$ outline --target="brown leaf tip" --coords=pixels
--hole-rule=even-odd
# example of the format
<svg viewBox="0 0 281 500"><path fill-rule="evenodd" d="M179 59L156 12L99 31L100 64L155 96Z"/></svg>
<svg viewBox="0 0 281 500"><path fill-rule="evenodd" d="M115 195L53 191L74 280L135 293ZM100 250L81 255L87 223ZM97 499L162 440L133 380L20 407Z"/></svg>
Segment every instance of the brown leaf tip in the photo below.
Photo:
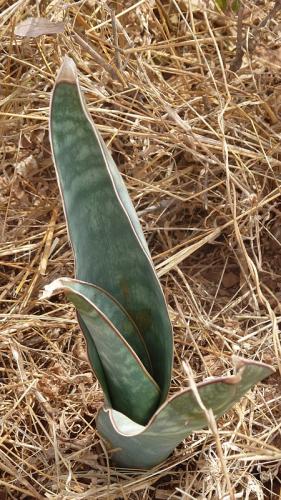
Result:
<svg viewBox="0 0 281 500"><path fill-rule="evenodd" d="M40 300L43 300L51 298L54 294L59 292L63 290L65 285L65 282L67 282L67 278L58 278L51 283L46 285L41 293L40 298Z"/></svg>
<svg viewBox="0 0 281 500"><path fill-rule="evenodd" d="M56 80L56 84L63 82L67 82L72 84L76 84L77 74L76 66L74 62L70 57L66 56L65 56L61 67L58 73Z"/></svg>
<svg viewBox="0 0 281 500"><path fill-rule="evenodd" d="M247 360L238 356L234 355L232 357L232 361L236 371L239 371L241 374L243 369L247 366L251 365L255 365L258 367L262 368L267 369L273 373L275 370L273 367L267 364L257 361L251 360Z"/></svg>

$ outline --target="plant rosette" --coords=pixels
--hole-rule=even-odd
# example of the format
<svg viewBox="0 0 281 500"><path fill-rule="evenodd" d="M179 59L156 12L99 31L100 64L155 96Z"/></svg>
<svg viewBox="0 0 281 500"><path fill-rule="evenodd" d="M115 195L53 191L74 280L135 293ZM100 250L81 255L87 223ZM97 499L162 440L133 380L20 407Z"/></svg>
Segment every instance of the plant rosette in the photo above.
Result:
<svg viewBox="0 0 281 500"><path fill-rule="evenodd" d="M208 426L208 419L203 408L211 409L216 419L231 408L251 388L274 371L269 365L237 358L234 375L210 379L197 385L199 399L189 387L168 398L171 377L173 356L173 334L165 300L140 223L122 178L106 146L88 112L80 89L75 65L71 58L66 57L58 74L52 95L50 119L50 134L53 158L63 203L68 232L75 258L76 279L61 277L45 287L44 299L61 291L76 307L79 324L86 340L89 361L104 393L105 405L98 413L97 429L111 451L112 460L119 466L134 468L150 468L167 458L176 446L192 432Z"/></svg>

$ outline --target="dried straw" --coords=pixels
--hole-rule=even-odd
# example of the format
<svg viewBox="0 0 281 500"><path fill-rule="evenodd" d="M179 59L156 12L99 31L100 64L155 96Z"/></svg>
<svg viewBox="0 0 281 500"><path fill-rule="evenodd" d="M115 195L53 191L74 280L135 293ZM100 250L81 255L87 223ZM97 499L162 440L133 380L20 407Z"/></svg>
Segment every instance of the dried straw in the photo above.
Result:
<svg viewBox="0 0 281 500"><path fill-rule="evenodd" d="M281 60L280 35L280 11L259 30L250 58L245 43L242 67L234 74L229 68L235 56L236 15L219 13L211 2L141 0L137 2L115 3L109 9L103 1L87 0L63 5L57 0L51 2L0 1L1 15L0 96L1 138L1 185L0 310L1 385L0 490L5 498L124 499L280 499L281 462L281 388L279 371L254 389L212 428L191 435L164 464L146 473L111 468L107 452L95 430L95 417L103 396L86 360L84 342L71 305L54 300L47 304L39 301L39 292L47 282L62 275L73 276L73 263L50 153L47 126L50 92L63 55L67 53L74 58L93 118L113 152L139 214L164 289L174 327L175 361L171 393L189 384L183 361L190 365L196 383L207 376L230 373L232 354L271 363L281 369L280 335L278 327L281 317L280 243L281 239L280 74ZM41 16L66 25L64 33L36 38L18 38L13 35L16 24L31 16ZM243 31L249 38L251 27L261 24L273 2L248 2L243 13Z"/></svg>

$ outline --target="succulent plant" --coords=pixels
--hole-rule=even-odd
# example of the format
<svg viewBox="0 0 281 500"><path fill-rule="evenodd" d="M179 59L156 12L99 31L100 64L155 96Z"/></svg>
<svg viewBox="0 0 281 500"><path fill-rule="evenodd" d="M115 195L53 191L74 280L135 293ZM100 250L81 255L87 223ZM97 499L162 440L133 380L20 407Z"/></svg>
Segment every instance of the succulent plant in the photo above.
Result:
<svg viewBox="0 0 281 500"><path fill-rule="evenodd" d="M76 308L79 323L86 340L89 361L104 393L105 404L97 416L97 430L106 442L113 461L120 466L134 468L149 468L166 459L175 447L192 432L208 425L206 414L193 390L187 387L168 399L173 359L173 333L164 297L140 223L121 176L103 140L97 130L87 110L79 85L74 62L66 56L57 78L52 97L50 119L50 135L54 162L62 197L69 235L75 258L76 279L59 278L45 288L45 298L62 291ZM196 386L203 405L219 417L238 401L252 386L270 374L273 369L265 364L238 359L234 375L210 379Z"/></svg>

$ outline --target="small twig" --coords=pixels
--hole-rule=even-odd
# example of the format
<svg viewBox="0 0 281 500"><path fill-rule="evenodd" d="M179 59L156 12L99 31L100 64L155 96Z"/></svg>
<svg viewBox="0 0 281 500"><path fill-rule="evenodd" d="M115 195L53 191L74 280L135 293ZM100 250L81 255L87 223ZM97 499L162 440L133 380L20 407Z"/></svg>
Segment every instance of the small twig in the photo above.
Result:
<svg viewBox="0 0 281 500"><path fill-rule="evenodd" d="M268 21L270 21L278 12L281 8L281 0L276 0L275 4L272 9L260 24L256 29L256 31L260 29L266 25Z"/></svg>
<svg viewBox="0 0 281 500"><path fill-rule="evenodd" d="M119 71L118 71L111 65L104 60L104 58L99 55L94 48L79 35L74 31L73 30L72 35L73 37L79 45L85 49L88 53L90 53L95 62L103 67L110 75L112 79L117 80L124 85L125 83L122 78Z"/></svg>
<svg viewBox="0 0 281 500"><path fill-rule="evenodd" d="M134 44L133 42L124 28L122 24L119 20L119 16L114 13L114 28L112 23L113 30L116 29L117 38L118 40L118 32L122 34L124 37L129 47L129 48L133 49L134 48ZM127 55L123 61L122 67L126 69L130 55L128 52ZM104 4L104 7L107 12L112 16L112 11L108 5ZM118 49L120 53L121 51L119 46L118 44Z"/></svg>
<svg viewBox="0 0 281 500"><path fill-rule="evenodd" d="M115 62L116 66L120 71L122 67L120 52L118 40L118 35L116 22L116 18L114 10L111 10L110 12L111 16L112 26L113 37L115 53Z"/></svg>
<svg viewBox="0 0 281 500"><path fill-rule="evenodd" d="M252 34L252 38L249 44L249 50L251 53L254 49L257 41L256 37L261 29L266 26L266 25L278 12L281 8L281 0L276 0L276 1L273 7L266 17L265 17L257 27L253 29Z"/></svg>
<svg viewBox="0 0 281 500"><path fill-rule="evenodd" d="M234 72L241 68L243 57L244 52L243 35L243 24L244 6L242 3L239 8L238 14L237 25L237 30L236 49L236 53L235 57L230 66L230 70Z"/></svg>
<svg viewBox="0 0 281 500"><path fill-rule="evenodd" d="M231 483L222 448L215 419L212 409L207 409L203 402L201 398L194 379L192 371L188 364L183 361L183 367L188 377L189 384L195 398L198 404L202 410L205 414L209 426L213 434L215 439L218 456L221 464L222 471L224 475L226 482L229 494L229 500L235 500L235 492L233 488Z"/></svg>
<svg viewBox="0 0 281 500"><path fill-rule="evenodd" d="M260 23L259 25L252 30L251 35L251 39L247 46L247 37L245 34L244 41L242 36L243 30L243 24L244 6L241 2L238 13L237 26L237 32L236 53L235 57L233 61L230 66L230 71L238 71L241 67L244 53L247 47L249 53L252 53L256 45L257 41L257 36L260 31L271 19L275 17L279 10L281 10L281 0L276 0L276 1L273 7L264 19Z"/></svg>

